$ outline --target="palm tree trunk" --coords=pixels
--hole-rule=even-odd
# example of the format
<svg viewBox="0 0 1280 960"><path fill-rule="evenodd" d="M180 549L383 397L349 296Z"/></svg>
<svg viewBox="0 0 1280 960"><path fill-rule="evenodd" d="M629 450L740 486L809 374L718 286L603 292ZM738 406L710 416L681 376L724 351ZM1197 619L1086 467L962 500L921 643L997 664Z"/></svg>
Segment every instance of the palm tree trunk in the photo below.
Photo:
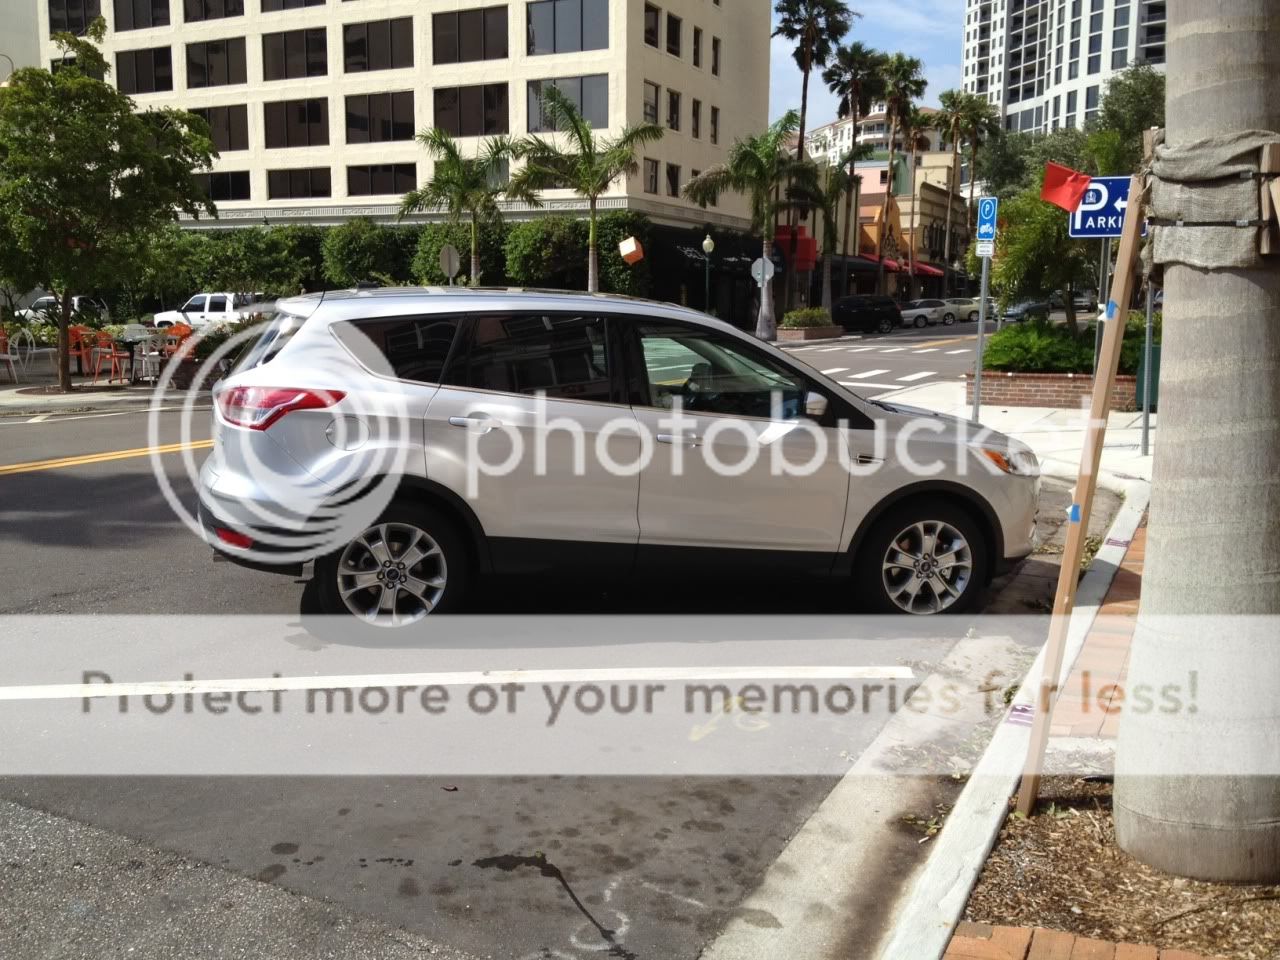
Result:
<svg viewBox="0 0 1280 960"><path fill-rule="evenodd" d="M952 163L949 175L947 193L947 208L944 241L944 295L948 295L952 292L951 285L950 265L951 241L951 229L954 193L958 187L959 139L957 129L951 131L953 137Z"/></svg>
<svg viewBox="0 0 1280 960"><path fill-rule="evenodd" d="M470 275L470 285L475 287L480 285L480 261L478 245L478 228L476 215L473 210L470 219L471 262Z"/></svg>
<svg viewBox="0 0 1280 960"><path fill-rule="evenodd" d="M852 125L851 148L851 156L849 165L850 189L846 194L845 215L842 243L842 252L845 259L844 280L842 295L848 294L849 252L849 238L851 222L856 229L857 225L853 213L858 186L856 171L856 151L858 144L858 111L856 102L850 112ZM855 243L857 238L855 234Z"/></svg>
<svg viewBox="0 0 1280 960"><path fill-rule="evenodd" d="M1117 842L1127 853L1160 869L1197 878L1244 883L1280 881L1280 791L1275 733L1275 684L1280 672L1280 647L1274 625L1280 606L1280 516L1274 508L1280 484L1280 341L1274 334L1280 311L1280 271L1269 261L1248 268L1210 269L1170 263L1165 270L1166 311L1160 408L1141 605L1128 673L1130 690L1180 688L1182 706L1124 710L1120 721L1114 799ZM1219 0L1215 4L1171 3L1168 10L1167 142L1179 145L1245 130L1280 130L1280 7L1272 0ZM1198 695L1187 696L1190 677L1197 678Z"/></svg>
<svg viewBox="0 0 1280 960"><path fill-rule="evenodd" d="M971 132L970 145L970 179L968 201L968 209L966 217L966 225L969 238L974 235L974 217L976 213L974 205L974 192L976 181L976 163L978 132L976 128Z"/></svg>
<svg viewBox="0 0 1280 960"><path fill-rule="evenodd" d="M596 216L596 197L589 197L588 278L588 292L594 293L598 291L597 229Z"/></svg>
<svg viewBox="0 0 1280 960"><path fill-rule="evenodd" d="M908 221L910 225L911 232L908 244L909 268L909 298L916 298L915 249L917 240L915 195L914 191L915 177L916 145L913 139L909 156L909 212Z"/></svg>
<svg viewBox="0 0 1280 960"><path fill-rule="evenodd" d="M830 252L824 252L823 259L823 268L821 292L821 307L830 315L832 311L832 284L831 280L832 266L832 257Z"/></svg>
<svg viewBox="0 0 1280 960"><path fill-rule="evenodd" d="M790 252L785 289L785 302L788 309L793 308L798 290L798 270L796 266L798 255L799 216L795 208L791 208L787 219L791 227ZM798 133L797 160L804 160L804 147L807 111L807 102L809 79L811 68L811 51L807 42L803 48L802 85L802 95Z"/></svg>
<svg viewBox="0 0 1280 960"><path fill-rule="evenodd" d="M60 298L60 311L58 319L58 378L59 392L68 393L73 389L71 381L69 349L69 328L73 300L69 287Z"/></svg>
<svg viewBox="0 0 1280 960"><path fill-rule="evenodd" d="M878 271L877 292L883 295L886 291L886 274L884 262L885 235L888 229L888 218L890 199L893 195L894 177L895 143L897 127L897 120L894 116L890 121L888 166L885 193L882 209L882 219L877 242Z"/></svg>
<svg viewBox="0 0 1280 960"><path fill-rule="evenodd" d="M770 341L776 338L776 323L774 313L772 291L772 280L765 279L761 285L759 310L757 322L756 335L759 339ZM762 259L767 263L771 257L772 238L766 234L762 239Z"/></svg>

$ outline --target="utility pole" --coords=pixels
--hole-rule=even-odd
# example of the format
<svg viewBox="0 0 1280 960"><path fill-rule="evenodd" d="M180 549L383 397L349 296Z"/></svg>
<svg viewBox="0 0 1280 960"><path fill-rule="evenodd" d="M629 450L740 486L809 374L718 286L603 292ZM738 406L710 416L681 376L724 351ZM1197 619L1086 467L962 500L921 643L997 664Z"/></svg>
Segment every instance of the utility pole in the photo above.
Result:
<svg viewBox="0 0 1280 960"><path fill-rule="evenodd" d="M1267 259L1252 267L1204 269L1182 264L1166 265L1159 442L1156 447L1141 607L1128 673L1128 691L1177 680L1184 698L1179 709L1138 709L1127 696L1120 722L1114 803L1117 841L1131 856L1163 870L1197 878L1252 883L1280 881L1280 766L1275 737L1275 686L1280 677L1280 639L1273 624L1280 609L1280 516L1275 507L1280 487L1280 259ZM1171 148L1234 132L1280 130L1280 5L1273 0L1171 0L1168 4L1166 142Z"/></svg>

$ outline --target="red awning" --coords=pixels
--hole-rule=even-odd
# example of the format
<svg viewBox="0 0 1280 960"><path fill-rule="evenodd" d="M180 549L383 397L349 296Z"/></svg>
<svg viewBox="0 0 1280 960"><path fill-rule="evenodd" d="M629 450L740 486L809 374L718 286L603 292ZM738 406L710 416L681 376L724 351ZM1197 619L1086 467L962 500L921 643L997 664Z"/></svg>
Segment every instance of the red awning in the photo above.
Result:
<svg viewBox="0 0 1280 960"><path fill-rule="evenodd" d="M945 276L944 271L930 265L917 261L914 266L915 272L918 275L936 277L941 277Z"/></svg>
<svg viewBox="0 0 1280 960"><path fill-rule="evenodd" d="M884 263L886 270L890 272L898 272L901 268L898 262L892 259L885 258ZM881 259L873 254L860 254L861 258L878 265Z"/></svg>

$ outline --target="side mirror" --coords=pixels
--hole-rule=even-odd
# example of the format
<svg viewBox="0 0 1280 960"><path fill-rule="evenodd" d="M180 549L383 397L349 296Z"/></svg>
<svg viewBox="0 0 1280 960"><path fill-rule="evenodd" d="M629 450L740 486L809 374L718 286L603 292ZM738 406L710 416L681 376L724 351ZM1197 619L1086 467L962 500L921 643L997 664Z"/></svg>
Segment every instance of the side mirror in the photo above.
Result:
<svg viewBox="0 0 1280 960"><path fill-rule="evenodd" d="M828 399L825 395L810 391L805 398L805 415L814 419L821 419L826 413L828 409Z"/></svg>

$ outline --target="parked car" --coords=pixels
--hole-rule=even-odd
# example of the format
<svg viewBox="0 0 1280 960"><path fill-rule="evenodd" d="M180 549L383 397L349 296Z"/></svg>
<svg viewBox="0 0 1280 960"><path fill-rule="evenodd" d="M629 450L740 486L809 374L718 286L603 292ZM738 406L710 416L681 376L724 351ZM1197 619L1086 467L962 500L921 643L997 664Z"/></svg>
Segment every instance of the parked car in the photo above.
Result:
<svg viewBox="0 0 1280 960"><path fill-rule="evenodd" d="M947 308L944 318L944 323L951 323L957 320L964 320L970 322L976 322L980 315L980 300L971 298L949 298L945 301ZM993 315L989 305L988 316Z"/></svg>
<svg viewBox="0 0 1280 960"><path fill-rule="evenodd" d="M955 317L953 313L946 319L948 315L947 304L942 300L921 299L910 301L901 308L903 325L919 328L940 323L949 324L954 323Z"/></svg>
<svg viewBox="0 0 1280 960"><path fill-rule="evenodd" d="M25 321L48 322L57 322L61 314L61 304L57 297L47 295L36 299L29 307L15 311L15 317ZM89 296L72 296L72 319L77 322L93 320L103 323L109 322L109 312L105 303Z"/></svg>
<svg viewBox="0 0 1280 960"><path fill-rule="evenodd" d="M1049 301L1025 300L1010 305L1003 311L1002 318L1004 322L1020 322L1038 317L1048 319L1051 307Z"/></svg>
<svg viewBox="0 0 1280 960"><path fill-rule="evenodd" d="M491 574L637 576L756 575L768 590L781 573L823 577L885 612L925 614L966 609L995 571L1031 551L1039 479L1036 458L1024 445L959 418L865 399L792 356L725 323L676 305L601 295L439 288L332 292L278 301L274 318L215 391L214 447L198 478L200 524L206 540L221 555L253 568L297 575L311 569L313 595L324 610L391 625L458 608L471 581ZM378 416L400 403L412 422L390 449L403 454L394 470L383 466L393 433L376 429ZM775 446L742 470L745 431ZM370 504L350 491L381 478L390 484L385 500ZM774 454L806 465L804 475L778 469ZM609 452L578 458L573 430L587 434L585 449ZM668 433L678 399L683 425ZM525 453L511 461L514 433ZM910 428L925 417L939 429ZM788 421L807 428L777 431Z"/></svg>
<svg viewBox="0 0 1280 960"><path fill-rule="evenodd" d="M854 295L842 298L835 303L833 309L833 322L848 331L888 333L897 328L902 322L901 312L898 304L889 296Z"/></svg>
<svg viewBox="0 0 1280 960"><path fill-rule="evenodd" d="M1095 312L1098 308L1098 300L1095 292L1091 290L1084 291L1074 291L1072 297L1073 308L1080 312ZM1052 294L1049 299L1049 304L1056 309L1063 309L1065 305L1065 296L1059 291Z"/></svg>
<svg viewBox="0 0 1280 960"><path fill-rule="evenodd" d="M216 293L199 293L192 296L179 310L163 311L155 314L153 322L158 329L180 323L184 323L195 329L209 324L238 320L243 317L254 299L250 294Z"/></svg>

